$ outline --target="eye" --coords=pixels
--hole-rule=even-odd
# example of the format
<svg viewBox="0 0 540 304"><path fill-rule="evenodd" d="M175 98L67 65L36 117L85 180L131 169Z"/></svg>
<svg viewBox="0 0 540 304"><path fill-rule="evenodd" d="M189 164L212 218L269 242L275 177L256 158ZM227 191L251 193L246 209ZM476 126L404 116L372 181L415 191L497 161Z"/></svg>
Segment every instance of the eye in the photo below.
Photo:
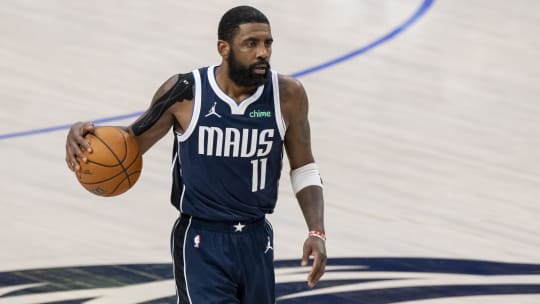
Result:
<svg viewBox="0 0 540 304"><path fill-rule="evenodd" d="M273 42L273 40L266 40L265 43L265 47L270 48L272 46Z"/></svg>
<svg viewBox="0 0 540 304"><path fill-rule="evenodd" d="M246 46L250 48L256 47L257 44L255 40L250 40L252 39L248 40L245 43Z"/></svg>

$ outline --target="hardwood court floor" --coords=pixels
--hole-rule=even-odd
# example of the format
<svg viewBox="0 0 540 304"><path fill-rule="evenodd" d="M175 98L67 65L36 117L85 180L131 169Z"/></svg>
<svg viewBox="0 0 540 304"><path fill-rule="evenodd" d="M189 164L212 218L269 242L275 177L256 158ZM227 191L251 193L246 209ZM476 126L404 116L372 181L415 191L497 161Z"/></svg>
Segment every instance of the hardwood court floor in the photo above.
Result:
<svg viewBox="0 0 540 304"><path fill-rule="evenodd" d="M433 284L518 284L524 288L503 296L486 290L484 296L429 300L421 303L538 303L540 299L540 276L534 270L540 263L540 62L540 2L532 0L437 0L404 31L365 53L328 68L300 77L309 95L313 149L325 182L325 190L329 257L337 259L389 258L406 265L409 258L529 264L519 276L479 276L474 275L431 277ZM169 233L177 214L169 204L171 134L144 156L144 172L134 189L117 198L98 198L83 190L64 164L65 129L45 133L45 128L144 111L157 87L172 74L219 62L215 46L217 22L225 10L238 4L234 1L69 1L3 0L0 11L0 272L42 268L139 263L170 263ZM427 0L368 0L302 1L245 1L265 11L271 22L275 42L272 63L276 71L292 74L360 48L380 39L410 18ZM278 206L270 217L275 229L275 260L299 259L306 229L288 182L288 165L285 159ZM174 295L172 280L124 289L95 289L91 295L108 294L110 298L87 303L136 303L130 296L146 295L148 300ZM40 303L74 299L85 294L1 296L18 286L0 284L0 303ZM322 288L321 294L373 288L392 288L391 283ZM302 280L283 269L278 270L278 282ZM325 279L342 279L348 276L332 268ZM134 118L111 120L112 125L128 125ZM36 131L26 135L5 136L24 131ZM10 282L8 277L0 275L0 283ZM361 301L351 296L347 303Z"/></svg>

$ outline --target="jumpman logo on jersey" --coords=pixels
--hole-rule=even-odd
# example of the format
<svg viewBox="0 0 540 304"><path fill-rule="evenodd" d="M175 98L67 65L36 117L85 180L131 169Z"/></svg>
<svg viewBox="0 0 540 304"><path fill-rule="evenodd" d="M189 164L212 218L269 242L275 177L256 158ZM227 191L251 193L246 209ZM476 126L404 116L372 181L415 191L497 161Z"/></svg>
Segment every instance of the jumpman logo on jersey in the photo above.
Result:
<svg viewBox="0 0 540 304"><path fill-rule="evenodd" d="M270 237L266 237L268 238L267 246L266 244L266 250L264 252L265 254L270 250L274 251L273 250L273 248L271 244Z"/></svg>
<svg viewBox="0 0 540 304"><path fill-rule="evenodd" d="M215 109L217 102L214 102L214 103L210 110L205 116L206 117L210 117L208 116L214 115L218 117L219 118L221 118L221 115L217 113Z"/></svg>

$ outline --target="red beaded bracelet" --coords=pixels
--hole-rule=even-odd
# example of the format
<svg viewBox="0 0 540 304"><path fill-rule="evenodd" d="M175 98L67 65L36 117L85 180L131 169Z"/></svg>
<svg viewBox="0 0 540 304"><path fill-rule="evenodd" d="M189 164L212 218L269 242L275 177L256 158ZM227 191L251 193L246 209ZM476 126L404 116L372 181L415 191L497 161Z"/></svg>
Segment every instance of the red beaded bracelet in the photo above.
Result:
<svg viewBox="0 0 540 304"><path fill-rule="evenodd" d="M311 230L310 232L309 230L309 236L312 236L317 237L323 240L324 241L326 241L326 237L324 233L320 231L315 230Z"/></svg>

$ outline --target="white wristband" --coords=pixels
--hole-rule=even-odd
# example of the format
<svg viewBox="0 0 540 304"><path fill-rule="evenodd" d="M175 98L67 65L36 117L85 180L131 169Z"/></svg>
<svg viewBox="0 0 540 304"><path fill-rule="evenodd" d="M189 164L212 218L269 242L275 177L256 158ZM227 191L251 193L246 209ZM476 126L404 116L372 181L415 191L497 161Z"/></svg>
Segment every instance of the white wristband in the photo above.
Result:
<svg viewBox="0 0 540 304"><path fill-rule="evenodd" d="M296 169L292 170L290 174L291 178L291 182L294 193L296 194L303 189L308 186L318 186L322 188L322 182L318 168L315 163L310 163Z"/></svg>

